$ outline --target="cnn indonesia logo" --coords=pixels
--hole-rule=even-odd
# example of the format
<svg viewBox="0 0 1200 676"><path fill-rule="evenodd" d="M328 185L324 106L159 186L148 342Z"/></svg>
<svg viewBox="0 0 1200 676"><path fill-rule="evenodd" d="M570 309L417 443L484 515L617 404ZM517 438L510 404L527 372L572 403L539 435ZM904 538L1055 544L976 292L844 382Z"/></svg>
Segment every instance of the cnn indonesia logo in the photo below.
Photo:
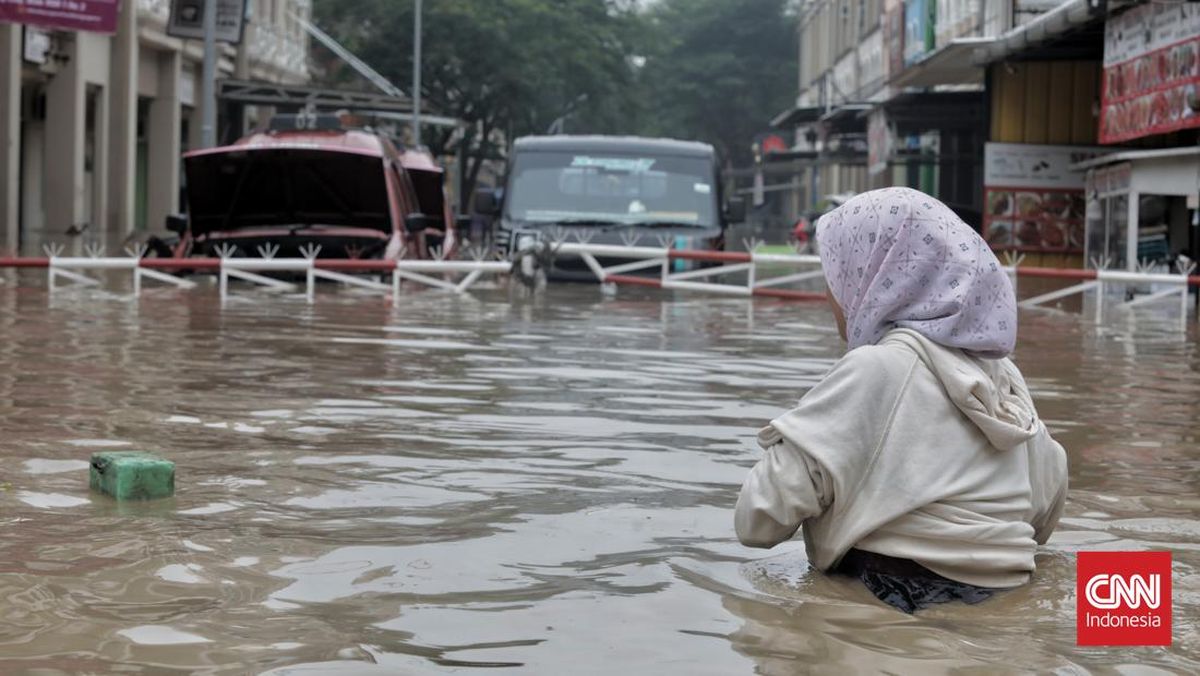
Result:
<svg viewBox="0 0 1200 676"><path fill-rule="evenodd" d="M1082 645L1108 645L1112 646L1157 645L1171 645L1171 552L1079 552L1077 560L1077 644Z"/></svg>

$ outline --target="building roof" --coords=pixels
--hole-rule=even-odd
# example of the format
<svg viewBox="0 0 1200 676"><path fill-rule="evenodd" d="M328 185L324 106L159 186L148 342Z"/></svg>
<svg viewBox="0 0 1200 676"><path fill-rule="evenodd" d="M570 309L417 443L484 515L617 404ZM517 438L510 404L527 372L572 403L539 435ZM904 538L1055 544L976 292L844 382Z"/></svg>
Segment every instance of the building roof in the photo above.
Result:
<svg viewBox="0 0 1200 676"><path fill-rule="evenodd" d="M516 139L513 150L534 151L627 152L631 153L652 152L657 154L702 157L711 157L714 153L713 147L707 143L660 138L650 138L629 136L579 135L556 135L552 136L528 136Z"/></svg>

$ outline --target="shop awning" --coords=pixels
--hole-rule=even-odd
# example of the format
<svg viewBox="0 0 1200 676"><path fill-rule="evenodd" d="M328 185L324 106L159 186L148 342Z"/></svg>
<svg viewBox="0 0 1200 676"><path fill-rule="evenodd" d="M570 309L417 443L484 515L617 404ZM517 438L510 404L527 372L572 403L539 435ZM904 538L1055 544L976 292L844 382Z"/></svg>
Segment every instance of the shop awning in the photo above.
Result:
<svg viewBox="0 0 1200 676"><path fill-rule="evenodd" d="M839 105L834 107L827 113L820 117L820 122L833 123L837 123L860 118L870 111L875 106L865 103L850 103Z"/></svg>
<svg viewBox="0 0 1200 676"><path fill-rule="evenodd" d="M939 85L952 85L979 84L983 82L984 70L976 61L977 50L993 42L994 38L966 37L957 39L927 55L924 59L906 68L890 80L889 84L895 87L931 87Z"/></svg>
<svg viewBox="0 0 1200 676"><path fill-rule="evenodd" d="M1071 171L1081 171L1112 164L1129 161L1146 160L1156 160L1200 155L1200 146L1186 146L1170 148L1143 150L1133 150L1108 154L1070 165Z"/></svg>
<svg viewBox="0 0 1200 676"><path fill-rule="evenodd" d="M847 103L833 107L826 113L820 117L819 121L825 125L831 133L838 134L865 132L867 115L875 106L865 103Z"/></svg>
<svg viewBox="0 0 1200 676"><path fill-rule="evenodd" d="M824 107L818 106L804 106L802 107L793 107L785 110L776 115L770 122L771 128L788 128L817 121L825 111Z"/></svg>
<svg viewBox="0 0 1200 676"><path fill-rule="evenodd" d="M1137 4L1136 0L1110 0L1106 3L1092 0L1068 0L1060 5L1036 17L1027 23L1013 28L982 46L971 61L979 66L1011 58L1048 57L1081 59L1098 49L1102 56L1103 38L1103 21L1106 11L1111 14L1122 7ZM1045 54L1034 54L1040 48L1061 41L1069 35L1086 28L1090 23L1100 27L1095 35L1084 36L1083 44L1073 44L1065 43Z"/></svg>

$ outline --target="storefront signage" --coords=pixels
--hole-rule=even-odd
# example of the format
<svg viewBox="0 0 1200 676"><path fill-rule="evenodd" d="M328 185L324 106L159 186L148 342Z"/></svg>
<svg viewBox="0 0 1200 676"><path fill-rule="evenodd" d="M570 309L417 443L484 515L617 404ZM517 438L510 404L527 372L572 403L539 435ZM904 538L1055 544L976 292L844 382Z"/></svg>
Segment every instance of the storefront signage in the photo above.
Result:
<svg viewBox="0 0 1200 676"><path fill-rule="evenodd" d="M0 22L35 25L53 29L72 31L85 31L111 34L116 31L119 0L0 0Z"/></svg>
<svg viewBox="0 0 1200 676"><path fill-rule="evenodd" d="M1070 169L1071 165L1108 153L1108 149L1089 147L1022 144L987 143L985 147L984 168L985 207L983 235L993 248L1004 250L1081 253L1084 247L1085 225L1085 173Z"/></svg>
<svg viewBox="0 0 1200 676"><path fill-rule="evenodd" d="M1088 172L1086 182L1086 192L1089 197L1093 196L1100 197L1129 192L1132 182L1132 163L1126 162L1107 167L1095 169Z"/></svg>
<svg viewBox="0 0 1200 676"><path fill-rule="evenodd" d="M47 55L51 46L51 40L48 32L33 26L25 26L24 31L23 56L25 61L40 65L47 63Z"/></svg>
<svg viewBox="0 0 1200 676"><path fill-rule="evenodd" d="M175 37L195 39L204 39L203 13L206 0L173 0L167 30L168 34ZM217 10L215 40L238 45L241 41L246 10L246 0L216 0Z"/></svg>
<svg viewBox="0 0 1200 676"><path fill-rule="evenodd" d="M1200 3L1146 3L1108 20L1105 27L1104 71L1099 139L1101 143L1115 143L1144 136L1200 126Z"/></svg>
<svg viewBox="0 0 1200 676"><path fill-rule="evenodd" d="M904 14L904 6L901 0L885 0L883 23L885 56L886 60L886 77L890 80L903 71L904 67L904 35L905 31Z"/></svg>
<svg viewBox="0 0 1200 676"><path fill-rule="evenodd" d="M934 18L932 14L935 5L933 0L909 0L904 6L904 30L903 61L906 66L915 64L924 58L927 52L933 50L934 34Z"/></svg>

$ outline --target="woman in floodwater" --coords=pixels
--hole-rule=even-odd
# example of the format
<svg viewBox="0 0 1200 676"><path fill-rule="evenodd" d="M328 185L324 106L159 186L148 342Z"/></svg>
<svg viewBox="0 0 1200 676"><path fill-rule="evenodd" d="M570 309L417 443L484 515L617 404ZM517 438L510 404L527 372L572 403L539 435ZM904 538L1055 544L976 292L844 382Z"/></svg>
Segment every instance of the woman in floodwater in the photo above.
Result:
<svg viewBox="0 0 1200 676"><path fill-rule="evenodd" d="M794 409L771 421L757 436L765 453L744 482L734 517L739 539L748 546L771 547L792 537L801 525L810 562L822 571L858 577L879 599L909 613L934 603L957 600L975 604L1001 589L1019 586L1030 580L1037 545L1045 542L1058 521L1067 491L1066 454L1039 419L1019 369L1007 358L1015 346L1017 317L1013 286L985 241L938 200L909 188L890 188L863 193L819 220L816 235L834 315L849 351Z"/></svg>

